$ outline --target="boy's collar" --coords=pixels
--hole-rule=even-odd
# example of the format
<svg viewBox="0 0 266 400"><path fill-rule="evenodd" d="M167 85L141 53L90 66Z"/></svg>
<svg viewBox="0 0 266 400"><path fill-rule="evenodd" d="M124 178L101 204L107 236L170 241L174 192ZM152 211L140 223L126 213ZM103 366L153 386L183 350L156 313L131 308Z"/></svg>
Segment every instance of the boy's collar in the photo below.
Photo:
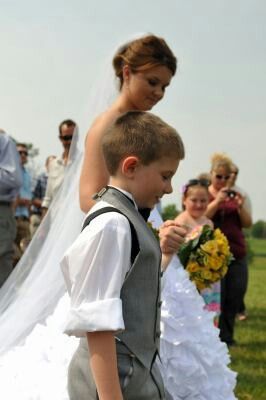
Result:
<svg viewBox="0 0 266 400"><path fill-rule="evenodd" d="M108 187L113 188L119 191L125 195L133 204L138 211L144 219L147 222L150 215L151 209L149 208L138 208L137 204L136 204L134 199L131 193L124 190L120 188L113 185L108 185Z"/></svg>
<svg viewBox="0 0 266 400"><path fill-rule="evenodd" d="M137 204L136 203L131 193L124 190L120 188L113 185L108 185L108 187L113 188L119 191L125 195L127 197L133 202L135 208L138 210Z"/></svg>

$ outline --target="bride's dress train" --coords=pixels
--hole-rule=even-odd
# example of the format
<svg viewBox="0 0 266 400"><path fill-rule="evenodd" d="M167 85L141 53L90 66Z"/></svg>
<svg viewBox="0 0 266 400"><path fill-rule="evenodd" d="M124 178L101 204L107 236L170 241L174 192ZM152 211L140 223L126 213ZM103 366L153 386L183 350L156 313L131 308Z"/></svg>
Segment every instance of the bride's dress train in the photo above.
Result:
<svg viewBox="0 0 266 400"><path fill-rule="evenodd" d="M173 258L163 278L161 330L161 362L158 360L167 390L173 400L231 400L236 399L233 392L236 381L236 374L228 368L229 358L227 346L219 340L218 330L213 323L213 315L204 309L204 302L189 278L187 273L179 263L177 258ZM62 333L69 298L66 293L59 302L53 314L47 318L45 324L37 324L22 346L17 346L0 357L0 374L1 378L0 397L7 400L68 400L67 387L67 369L71 358L78 344L78 338L70 337Z"/></svg>

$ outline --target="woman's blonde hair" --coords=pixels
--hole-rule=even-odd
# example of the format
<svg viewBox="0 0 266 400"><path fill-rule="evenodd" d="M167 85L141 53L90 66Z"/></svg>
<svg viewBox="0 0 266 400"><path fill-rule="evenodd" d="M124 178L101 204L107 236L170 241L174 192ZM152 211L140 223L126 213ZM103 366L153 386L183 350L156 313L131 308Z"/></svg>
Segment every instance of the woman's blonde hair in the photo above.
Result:
<svg viewBox="0 0 266 400"><path fill-rule="evenodd" d="M216 171L218 168L222 167L223 168L230 174L231 171L232 161L225 153L214 153L211 157L211 172Z"/></svg>

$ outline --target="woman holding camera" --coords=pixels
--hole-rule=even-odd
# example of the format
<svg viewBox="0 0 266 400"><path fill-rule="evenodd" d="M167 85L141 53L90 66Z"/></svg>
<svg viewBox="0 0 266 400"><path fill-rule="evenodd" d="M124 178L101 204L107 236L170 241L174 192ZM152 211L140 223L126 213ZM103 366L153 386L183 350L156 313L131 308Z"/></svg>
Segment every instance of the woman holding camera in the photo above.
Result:
<svg viewBox="0 0 266 400"><path fill-rule="evenodd" d="M245 290L247 272L246 249L246 244L242 228L248 228L252 223L250 214L244 205L244 198L239 193L229 189L229 182L232 165L232 161L224 154L217 153L212 156L211 163L211 183L209 187L210 199L206 214L213 222L215 228L219 228L227 237L234 259L229 266L228 272L221 282L221 312L219 320L220 336L222 341L227 343L228 347L235 344L234 335L234 328L235 318L239 308L239 304L242 294Z"/></svg>

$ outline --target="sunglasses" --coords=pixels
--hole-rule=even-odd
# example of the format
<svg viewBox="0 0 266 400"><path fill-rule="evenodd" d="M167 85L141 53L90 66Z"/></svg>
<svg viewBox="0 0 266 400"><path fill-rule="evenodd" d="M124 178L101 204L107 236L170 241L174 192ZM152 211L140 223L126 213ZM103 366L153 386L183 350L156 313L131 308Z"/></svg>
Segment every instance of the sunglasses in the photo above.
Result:
<svg viewBox="0 0 266 400"><path fill-rule="evenodd" d="M218 174L215 175L216 179L220 180L224 180L227 181L230 177L230 175L225 176Z"/></svg>
<svg viewBox="0 0 266 400"><path fill-rule="evenodd" d="M73 136L74 135L64 135L66 136L59 135L59 138L62 140L67 141L71 141Z"/></svg>
<svg viewBox="0 0 266 400"><path fill-rule="evenodd" d="M28 152L26 151L21 150L17 152L21 155L23 155L28 156Z"/></svg>

